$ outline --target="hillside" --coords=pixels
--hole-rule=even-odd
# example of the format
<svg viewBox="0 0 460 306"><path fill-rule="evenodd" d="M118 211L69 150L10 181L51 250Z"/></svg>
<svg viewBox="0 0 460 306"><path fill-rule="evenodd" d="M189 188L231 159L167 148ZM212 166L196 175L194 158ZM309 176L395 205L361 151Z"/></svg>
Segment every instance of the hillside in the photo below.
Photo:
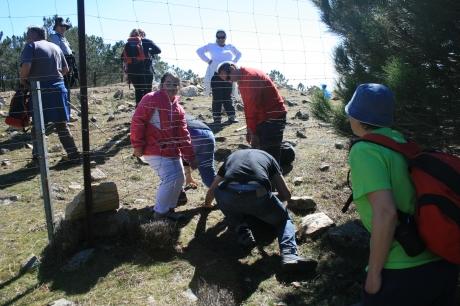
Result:
<svg viewBox="0 0 460 306"><path fill-rule="evenodd" d="M230 305L234 303L246 305L349 305L358 302L367 254L367 242L357 222L353 207L346 215L339 211L350 193L346 184L348 139L336 134L330 126L314 119L301 120L297 112L310 113L309 97L294 90L283 89L282 93L289 105L288 122L285 133L285 139L295 144L297 157L292 170L285 178L294 196L311 196L317 204L316 212L324 212L335 222L336 226L315 237L305 239L299 243L301 255L311 256L319 261L318 273L308 278L294 281L281 278L279 274L276 238L261 224L255 224L259 245L248 254L240 251L232 234L227 231L221 213L217 210L208 211L200 207L206 191L204 186L187 191L189 202L178 209L187 213L190 219L185 225L161 224L144 226L142 235L129 236L129 231L119 236L97 240L88 263L71 272L61 268L67 258L52 268L44 263L30 273L19 274L21 266L31 254L42 256L41 260L45 262L47 253L42 253L47 244L46 224L40 190L39 170L24 168L31 157L30 136L6 129L3 118L0 127L1 168L0 181L0 227L2 242L0 246L0 304L44 305L61 298L84 305ZM114 181L118 187L121 211L140 223L149 218L148 207L152 205L157 178L149 167L138 163L131 155L129 143L129 121L134 107L133 90L122 84L89 89L91 147L94 154L94 166L108 176L102 181ZM62 217L65 207L83 187L82 166L60 168L54 166L64 153L55 134L48 135L50 155L51 179L56 219ZM239 110L240 123L227 126L216 132L218 149L236 150L246 146L243 114ZM210 121L210 97L199 96L190 99L182 98L184 109L188 112ZM83 228L75 226L60 234L63 243L72 243L70 236ZM76 120L70 129L81 146L80 120ZM85 245L76 243L66 250L83 250ZM297 227L305 213L293 214ZM222 159L218 153L216 164L220 165ZM9 93L0 93L9 102ZM71 101L77 101L75 89ZM199 176L196 171L193 176L199 181Z"/></svg>

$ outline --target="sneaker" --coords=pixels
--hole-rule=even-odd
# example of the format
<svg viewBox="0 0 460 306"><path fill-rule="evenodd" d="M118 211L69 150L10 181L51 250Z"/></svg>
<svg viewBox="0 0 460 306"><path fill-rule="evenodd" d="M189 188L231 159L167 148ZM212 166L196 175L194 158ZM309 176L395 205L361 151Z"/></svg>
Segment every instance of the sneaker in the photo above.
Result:
<svg viewBox="0 0 460 306"><path fill-rule="evenodd" d="M251 230L250 229L246 224L237 227L236 231L238 236L237 241L238 244L244 248L253 248L256 244L256 242Z"/></svg>
<svg viewBox="0 0 460 306"><path fill-rule="evenodd" d="M235 117L229 117L226 123L230 124L237 123L240 121Z"/></svg>
<svg viewBox="0 0 460 306"><path fill-rule="evenodd" d="M311 273L315 271L318 263L316 260L310 258L306 258L299 256L296 254L282 254L281 259L281 267L283 272L298 273Z"/></svg>
<svg viewBox="0 0 460 306"><path fill-rule="evenodd" d="M162 214L155 212L153 218L156 220L164 220L168 219L172 221L179 222L183 222L187 220L187 217L183 214L178 213L173 211L174 210L171 210L166 213Z"/></svg>
<svg viewBox="0 0 460 306"><path fill-rule="evenodd" d="M181 206L185 205L188 201L186 193L184 189L182 190L181 190L177 203L176 207L177 206Z"/></svg>
<svg viewBox="0 0 460 306"><path fill-rule="evenodd" d="M148 165L150 164L146 161L145 160L143 156L139 157L136 157L138 163L142 165Z"/></svg>

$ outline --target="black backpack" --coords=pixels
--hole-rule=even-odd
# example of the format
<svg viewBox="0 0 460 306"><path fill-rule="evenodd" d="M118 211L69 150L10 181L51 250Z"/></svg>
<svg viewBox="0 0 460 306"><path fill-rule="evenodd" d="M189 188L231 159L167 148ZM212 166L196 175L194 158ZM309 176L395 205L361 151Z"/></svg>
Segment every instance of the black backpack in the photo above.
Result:
<svg viewBox="0 0 460 306"><path fill-rule="evenodd" d="M284 141L281 145L280 164L282 166L286 166L290 165L294 162L295 158L295 150L291 143Z"/></svg>

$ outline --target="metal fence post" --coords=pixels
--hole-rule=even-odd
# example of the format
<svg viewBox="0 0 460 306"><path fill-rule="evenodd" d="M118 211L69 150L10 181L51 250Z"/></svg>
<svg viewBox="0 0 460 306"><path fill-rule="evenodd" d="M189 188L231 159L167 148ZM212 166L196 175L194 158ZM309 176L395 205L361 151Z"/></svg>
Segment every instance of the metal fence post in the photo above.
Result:
<svg viewBox="0 0 460 306"><path fill-rule="evenodd" d="M45 213L47 225L48 237L50 243L54 242L54 218L53 207L51 199L49 174L48 155L47 144L45 140L45 128L44 124L42 100L40 82L36 81L31 82L33 113L33 121L35 132L35 141L34 146L36 146L36 154L38 154L38 158L40 170L41 182L41 188L44 204Z"/></svg>

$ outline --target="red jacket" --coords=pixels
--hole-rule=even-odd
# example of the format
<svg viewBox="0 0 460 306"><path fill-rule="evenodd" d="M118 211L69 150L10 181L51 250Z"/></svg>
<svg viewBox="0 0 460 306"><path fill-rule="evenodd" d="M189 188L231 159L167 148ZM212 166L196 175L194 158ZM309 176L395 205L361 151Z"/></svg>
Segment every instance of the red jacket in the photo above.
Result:
<svg viewBox="0 0 460 306"><path fill-rule="evenodd" d="M177 95L171 103L165 91L161 90L144 95L137 107L131 121L131 134L130 139L133 148L143 148L143 155L154 155L166 157L178 157L182 156L185 160L190 161L194 160L194 155L189 132L188 132L183 108L178 104L179 98Z"/></svg>
<svg viewBox="0 0 460 306"><path fill-rule="evenodd" d="M240 70L242 74L238 84L241 96L243 101L247 127L252 133L256 133L256 126L261 123L270 119L276 119L286 116L287 111L282 98L272 80L262 71L257 69L241 67Z"/></svg>

